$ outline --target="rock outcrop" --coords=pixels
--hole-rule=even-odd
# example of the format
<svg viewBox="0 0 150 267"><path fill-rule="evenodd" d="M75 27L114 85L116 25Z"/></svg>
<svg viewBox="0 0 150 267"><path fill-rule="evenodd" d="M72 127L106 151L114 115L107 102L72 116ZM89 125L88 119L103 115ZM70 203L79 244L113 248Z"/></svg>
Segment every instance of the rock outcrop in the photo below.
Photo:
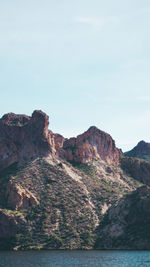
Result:
<svg viewBox="0 0 150 267"><path fill-rule="evenodd" d="M0 120L0 170L1 170L16 162L23 163L21 162L26 162L35 158L39 156L46 156L50 153L56 155L61 149L63 145L65 138L59 134L55 134L48 129L49 123L49 117L43 112L39 110L35 110L31 117L24 115L17 115L13 113L9 113L3 116Z"/></svg>
<svg viewBox="0 0 150 267"><path fill-rule="evenodd" d="M8 208L15 210L22 209L27 209L33 207L31 206L35 206L39 205L39 201L37 199L34 195L34 194L30 192L27 188L25 189L21 187L22 186L17 184L12 180L10 180L8 184L6 194L7 204Z"/></svg>
<svg viewBox="0 0 150 267"><path fill-rule="evenodd" d="M108 163L118 163L121 154L120 150L116 148L115 143L111 136L95 127L91 127L84 133L80 135L75 138L65 139L61 134L55 134L48 129L49 123L49 117L43 112L39 110L35 110L31 117L24 115L17 115L13 113L9 113L3 116L0 120L0 170L1 170L16 162L22 163L40 156L46 156L51 153L55 157L56 155L65 159L65 160L83 163L98 159L102 159Z"/></svg>
<svg viewBox="0 0 150 267"><path fill-rule="evenodd" d="M63 148L65 152L65 157L68 161L72 161L80 163L84 163L100 159L105 161L108 163L118 163L120 158L121 152L120 150L116 148L114 140L112 139L110 135L100 130L94 126L91 126L87 131L80 135L75 138L71 138L67 140L64 141Z"/></svg>
<svg viewBox="0 0 150 267"><path fill-rule="evenodd" d="M29 160L35 157L44 155L48 153L51 149L50 145L48 141L48 134L49 136L48 125L49 123L47 115L41 111L34 111L31 117L23 115L18 115L11 113L5 115L1 118L0 123L0 170L7 167L15 162L21 162Z"/></svg>
<svg viewBox="0 0 150 267"><path fill-rule="evenodd" d="M59 156L63 155L63 149L62 151L63 144L65 140L65 138L61 135L56 133L56 134L49 130L48 136L48 140L51 147L51 154L55 156L57 156L55 155Z"/></svg>

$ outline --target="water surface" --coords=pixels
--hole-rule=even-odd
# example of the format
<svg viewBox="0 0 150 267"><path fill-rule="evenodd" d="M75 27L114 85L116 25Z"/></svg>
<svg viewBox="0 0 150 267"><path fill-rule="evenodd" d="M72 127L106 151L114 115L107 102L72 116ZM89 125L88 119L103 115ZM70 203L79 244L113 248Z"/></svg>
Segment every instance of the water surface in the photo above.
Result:
<svg viewBox="0 0 150 267"><path fill-rule="evenodd" d="M150 251L97 251L93 250L91 251L32 251L20 252L0 251L0 267L146 267L150 266Z"/></svg>

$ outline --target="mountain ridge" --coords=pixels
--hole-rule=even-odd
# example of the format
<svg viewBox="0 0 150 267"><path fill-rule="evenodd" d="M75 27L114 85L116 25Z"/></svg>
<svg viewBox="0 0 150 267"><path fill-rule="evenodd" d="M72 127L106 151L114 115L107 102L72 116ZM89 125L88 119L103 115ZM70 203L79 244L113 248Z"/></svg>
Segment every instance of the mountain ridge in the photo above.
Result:
<svg viewBox="0 0 150 267"><path fill-rule="evenodd" d="M150 161L150 143L146 142L143 140L141 140L133 149L129 151L124 153L125 156L140 158L145 160Z"/></svg>
<svg viewBox="0 0 150 267"><path fill-rule="evenodd" d="M4 115L0 120L0 143L1 147L0 162L0 168L9 166L9 162L11 163L24 161L32 159L37 156L49 155L48 153L59 156L71 161L82 162L87 162L99 158L109 161L119 162L120 150L116 149L115 143L111 136L94 126L90 127L87 131L81 134L76 137L68 138L68 139L59 134L55 134L48 129L49 123L49 117L43 112L39 110L35 110L31 117L24 115L17 115L13 113L9 113ZM10 155L10 150L11 150L12 155ZM9 146L12 148L9 150Z"/></svg>

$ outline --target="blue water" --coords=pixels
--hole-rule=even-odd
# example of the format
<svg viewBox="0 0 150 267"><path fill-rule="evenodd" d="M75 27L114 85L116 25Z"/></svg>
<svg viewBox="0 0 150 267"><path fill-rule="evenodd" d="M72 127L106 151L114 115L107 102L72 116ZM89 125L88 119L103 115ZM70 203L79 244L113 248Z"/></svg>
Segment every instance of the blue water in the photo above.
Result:
<svg viewBox="0 0 150 267"><path fill-rule="evenodd" d="M150 266L150 251L96 251L40 251L20 252L16 252L0 251L0 267L79 267L88 267L86 266L93 267L146 267Z"/></svg>

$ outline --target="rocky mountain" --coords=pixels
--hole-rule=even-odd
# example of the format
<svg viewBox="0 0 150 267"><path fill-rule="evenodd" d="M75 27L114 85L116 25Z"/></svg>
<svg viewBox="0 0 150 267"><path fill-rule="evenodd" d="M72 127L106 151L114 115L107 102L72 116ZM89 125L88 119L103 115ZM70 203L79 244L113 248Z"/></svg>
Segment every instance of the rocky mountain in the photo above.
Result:
<svg viewBox="0 0 150 267"><path fill-rule="evenodd" d="M128 214L131 214L135 199L129 196L142 195L141 202L145 194L145 188L147 201L149 197L149 187L142 187L144 183L149 185L150 176L149 172L150 168L150 163L142 160L129 157L124 157L121 151L115 146L115 142L110 135L92 126L84 133L74 138L67 139L60 135L54 133L48 129L49 123L49 118L44 112L35 110L31 117L24 115L18 115L11 113L4 115L0 120L0 249L7 249L21 250L26 249L77 249L110 248L112 234L113 230L109 231L116 222L120 225L126 213L125 206L129 200L128 210ZM120 236L118 234L119 230L118 226L114 226L114 238L125 238L126 230L123 224ZM120 247L122 243L122 248L126 248L126 244L121 241L117 241ZM135 215L135 222L138 217L138 211ZM138 232L135 232L135 241L138 236ZM116 215L116 209L119 209L119 215ZM143 213L146 217L146 207ZM134 241L132 246L128 246L134 248ZM137 207L136 212L139 206L137 201ZM145 201L142 205L147 205ZM130 236L132 242L132 233ZM123 220L127 223L126 218ZM146 221L142 221L143 225ZM113 248L117 248L116 244Z"/></svg>
<svg viewBox="0 0 150 267"><path fill-rule="evenodd" d="M149 208L150 202L150 186L143 186L132 192L126 195L121 199L120 199L118 203L110 208L107 213L103 221L99 227L97 240L95 244L95 248L100 249L150 249L150 232L149 228L150 222L150 212Z"/></svg>
<svg viewBox="0 0 150 267"><path fill-rule="evenodd" d="M127 152L125 152L125 155L130 157L134 157L143 159L147 161L150 161L150 143L144 141L140 141L133 149Z"/></svg>

